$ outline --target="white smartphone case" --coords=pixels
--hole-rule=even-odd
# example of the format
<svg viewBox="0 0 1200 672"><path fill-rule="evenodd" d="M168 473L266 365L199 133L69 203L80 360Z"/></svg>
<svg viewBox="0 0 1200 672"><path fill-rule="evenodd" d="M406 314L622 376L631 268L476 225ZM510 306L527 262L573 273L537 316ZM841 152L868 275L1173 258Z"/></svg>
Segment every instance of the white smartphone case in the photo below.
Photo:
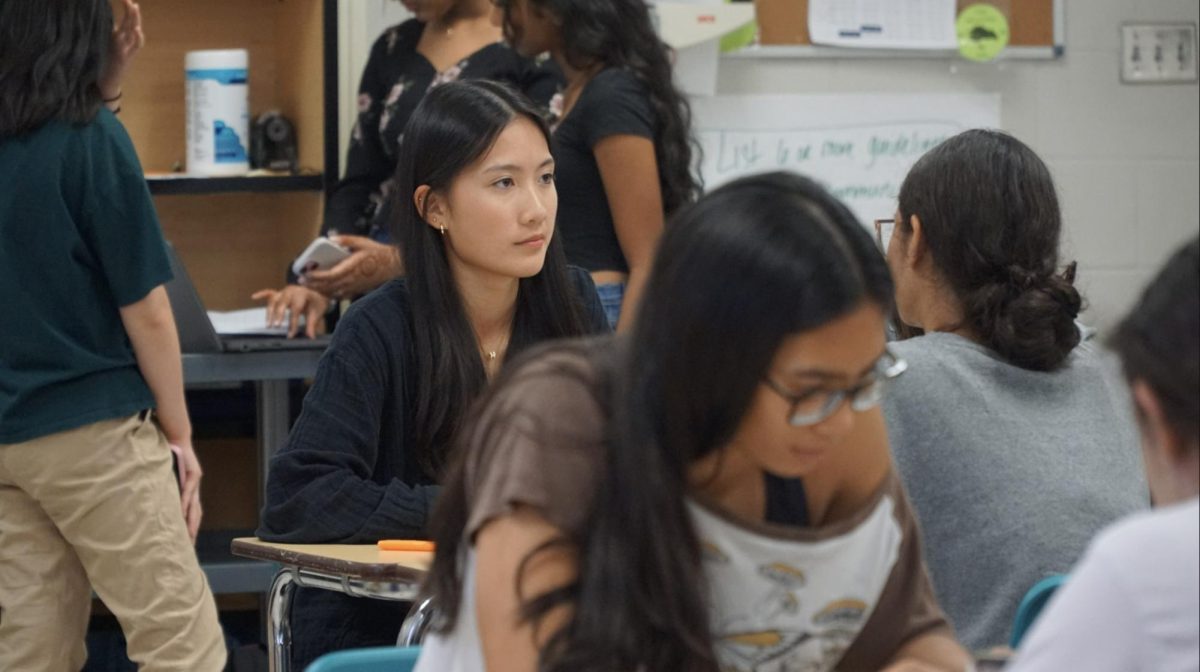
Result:
<svg viewBox="0 0 1200 672"><path fill-rule="evenodd" d="M297 276L313 270L327 270L349 256L350 252L344 248L337 245L325 237L317 237L294 262L292 269Z"/></svg>

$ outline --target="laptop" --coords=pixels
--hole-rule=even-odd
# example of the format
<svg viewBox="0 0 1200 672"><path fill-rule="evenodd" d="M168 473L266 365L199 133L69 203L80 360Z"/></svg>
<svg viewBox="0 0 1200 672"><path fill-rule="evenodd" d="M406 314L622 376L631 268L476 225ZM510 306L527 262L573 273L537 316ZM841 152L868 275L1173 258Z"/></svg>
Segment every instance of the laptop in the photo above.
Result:
<svg viewBox="0 0 1200 672"><path fill-rule="evenodd" d="M328 346L330 337L326 336L310 339L302 335L288 340L285 330L276 330L280 333L267 333L271 330L263 324L264 334L252 334L222 335L217 332L186 270L172 246L167 245L173 279L167 283L166 288L178 330L182 353L254 352L286 350L319 350Z"/></svg>

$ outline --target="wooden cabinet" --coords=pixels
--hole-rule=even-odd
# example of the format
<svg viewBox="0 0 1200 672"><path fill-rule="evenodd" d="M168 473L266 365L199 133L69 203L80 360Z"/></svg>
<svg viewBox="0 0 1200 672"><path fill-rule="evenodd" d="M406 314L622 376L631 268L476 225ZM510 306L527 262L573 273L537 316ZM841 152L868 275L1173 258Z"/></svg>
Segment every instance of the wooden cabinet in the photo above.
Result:
<svg viewBox="0 0 1200 672"><path fill-rule="evenodd" d="M336 0L140 0L147 43L127 73L120 117L129 131L148 176L160 175L183 167L185 156L185 53L192 50L243 48L249 51L250 117L277 109L294 123L298 137L300 176L149 180L164 231L178 250L209 310L223 310L251 306L250 293L261 288L281 285L287 265L319 231L325 193L337 175L337 96Z"/></svg>
<svg viewBox="0 0 1200 672"><path fill-rule="evenodd" d="M139 153L166 237L175 247L209 310L225 310L250 307L254 290L283 286L287 266L319 231L325 196L336 179L338 162L337 47L337 0L139 0L147 42L125 76L120 116ZM297 137L300 174L262 177L181 178L172 174L184 167L186 152L185 54L192 50L245 48L249 53L248 81L250 118L276 109L294 123ZM264 563L230 562L227 539L244 535L258 525L258 452L252 432L204 426L204 409L192 406L196 447L207 474L201 486L206 515L198 547L215 592L243 592L254 586L266 591L272 569ZM253 396L238 388L204 393L242 412L254 413ZM112 3L120 19L120 2Z"/></svg>

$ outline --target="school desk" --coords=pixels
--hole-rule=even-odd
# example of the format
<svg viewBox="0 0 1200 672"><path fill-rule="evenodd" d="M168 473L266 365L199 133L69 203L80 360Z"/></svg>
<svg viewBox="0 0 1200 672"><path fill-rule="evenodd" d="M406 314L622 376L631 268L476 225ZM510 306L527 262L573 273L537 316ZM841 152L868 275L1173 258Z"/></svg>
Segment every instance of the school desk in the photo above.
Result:
<svg viewBox="0 0 1200 672"><path fill-rule="evenodd" d="M260 511L265 499L265 486L269 461L274 452L285 440L289 431L290 413L288 380L314 377L322 350L285 350L243 353L184 354L182 358L184 381L189 386L216 383L235 383L254 381L256 388L257 440L259 455L258 507ZM200 559L213 591L217 593L264 592L271 581L270 568L259 563L238 562L229 556L224 542L210 554L202 553ZM200 543L200 549L209 548L213 544Z"/></svg>
<svg viewBox="0 0 1200 672"><path fill-rule="evenodd" d="M280 544L264 542L254 538L239 538L232 541L231 551L236 556L275 563L281 566L271 587L268 603L268 651L270 672L287 672L290 668L291 631L290 626L291 593L295 586L324 589L355 596L398 601L414 601L434 555L430 552L406 551L380 551L376 545L301 544ZM429 605L417 605L403 625L396 624L402 636L413 629L412 621L424 619Z"/></svg>

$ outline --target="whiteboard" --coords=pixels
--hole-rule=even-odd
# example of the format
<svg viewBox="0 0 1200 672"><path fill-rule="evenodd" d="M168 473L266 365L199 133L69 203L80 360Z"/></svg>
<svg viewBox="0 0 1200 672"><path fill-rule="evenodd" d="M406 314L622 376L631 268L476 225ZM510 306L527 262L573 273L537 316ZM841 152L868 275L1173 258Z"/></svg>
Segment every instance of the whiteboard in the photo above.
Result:
<svg viewBox="0 0 1200 672"><path fill-rule="evenodd" d="M876 218L889 218L894 214L899 187L912 164L926 151L952 135L971 128L999 128L999 94L816 94L804 95L693 97L693 126L704 153L700 168L706 191L744 175L779 170L798 172L821 182L837 196L868 226Z"/></svg>

